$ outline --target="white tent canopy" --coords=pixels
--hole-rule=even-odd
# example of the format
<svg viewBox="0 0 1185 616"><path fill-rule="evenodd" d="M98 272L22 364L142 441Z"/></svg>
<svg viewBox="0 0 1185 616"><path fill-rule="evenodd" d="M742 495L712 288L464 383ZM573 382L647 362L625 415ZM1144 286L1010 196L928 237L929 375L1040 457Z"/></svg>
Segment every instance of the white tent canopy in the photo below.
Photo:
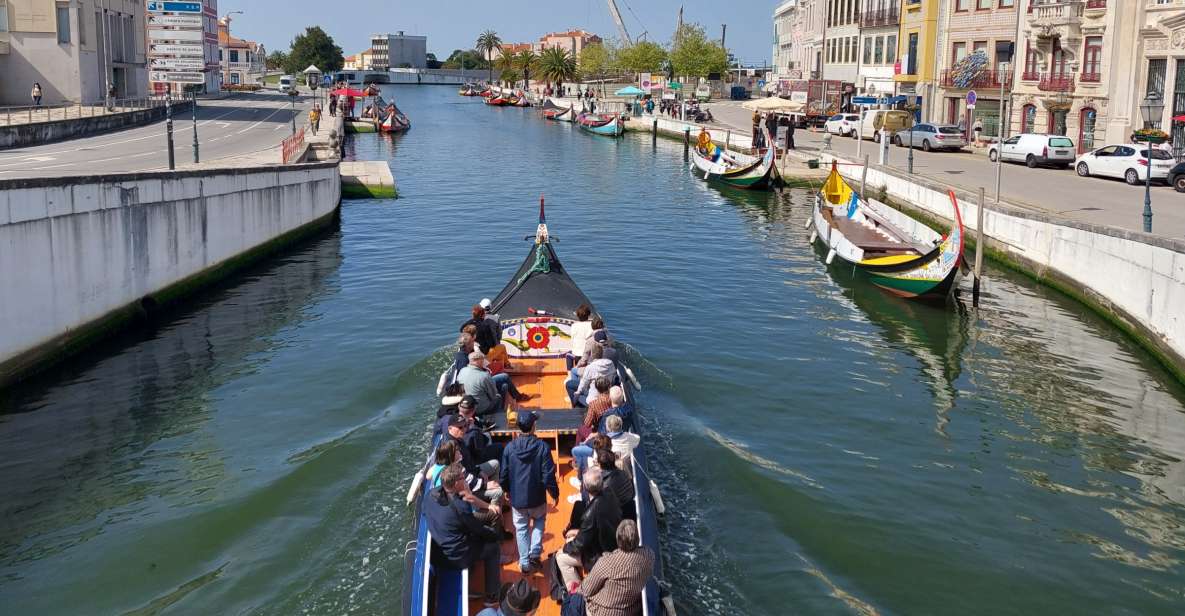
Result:
<svg viewBox="0 0 1185 616"><path fill-rule="evenodd" d="M323 71L319 70L315 65L311 65L302 72L305 74L322 74Z"/></svg>
<svg viewBox="0 0 1185 616"><path fill-rule="evenodd" d="M803 103L788 100L777 97L767 97L747 101L742 103L742 107L752 111L782 113L793 113L800 112L804 107Z"/></svg>

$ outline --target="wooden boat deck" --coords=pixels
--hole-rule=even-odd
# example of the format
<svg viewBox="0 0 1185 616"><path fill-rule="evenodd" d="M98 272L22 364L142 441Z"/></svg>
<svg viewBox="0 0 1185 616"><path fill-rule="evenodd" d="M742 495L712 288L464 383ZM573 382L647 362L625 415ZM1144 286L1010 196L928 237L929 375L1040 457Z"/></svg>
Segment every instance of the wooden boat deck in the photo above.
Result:
<svg viewBox="0 0 1185 616"><path fill-rule="evenodd" d="M568 372L563 358L527 359L512 359L513 369L507 371L520 392L532 395L531 399L520 404L521 409L546 410L537 425L536 436L549 444L557 470L557 479L560 489L560 501L558 507L548 498L547 505L548 509L544 532L542 560L546 562L548 555L560 549L565 542L563 532L570 518L573 505L568 499L574 495L578 500L580 491L572 484L578 475L573 467L570 452L583 409L574 409L565 413L556 409L572 409L564 383ZM523 577L519 566L516 540L512 538L501 542L502 564L501 579L503 583L513 583ZM529 581L541 594L542 600L535 614L539 616L559 616L561 607L549 598L549 583L542 572L535 572L528 577ZM470 570L469 582L470 598L468 614L475 614L482 609L482 593L484 574L479 565ZM496 418L500 427L493 432L498 441L509 442L518 432L516 427L505 425L505 414ZM503 527L513 531L512 513L507 507L503 513Z"/></svg>
<svg viewBox="0 0 1185 616"><path fill-rule="evenodd" d="M829 225L839 230L849 241L863 249L866 253L891 254L922 254L907 241L896 241L872 228L843 216L836 217L830 207L823 207L821 213Z"/></svg>

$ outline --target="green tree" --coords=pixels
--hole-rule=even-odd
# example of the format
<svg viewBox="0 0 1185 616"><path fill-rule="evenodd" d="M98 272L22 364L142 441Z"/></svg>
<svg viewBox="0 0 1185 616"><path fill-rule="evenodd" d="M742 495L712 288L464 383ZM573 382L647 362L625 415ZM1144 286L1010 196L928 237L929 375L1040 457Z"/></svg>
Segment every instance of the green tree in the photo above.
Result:
<svg viewBox="0 0 1185 616"><path fill-rule="evenodd" d="M459 69L463 68L467 70L486 69L489 67L489 62L482 55L479 51L473 49L465 50L456 49L452 52L446 61L442 64L442 68L451 69Z"/></svg>
<svg viewBox="0 0 1185 616"><path fill-rule="evenodd" d="M521 73L524 82L524 89L529 89L530 85L530 72L538 67L539 57L532 49L527 48L512 56L512 61L516 70Z"/></svg>
<svg viewBox="0 0 1185 616"><path fill-rule="evenodd" d="M500 38L496 32L491 30L485 30L478 37L475 45L476 49L484 54L487 59L487 67L489 70L489 81L493 82L492 73L492 68L493 58L492 54L495 49L500 49L502 42Z"/></svg>
<svg viewBox="0 0 1185 616"><path fill-rule="evenodd" d="M266 65L267 69L276 70L281 70L285 68L289 55L282 51L275 50L266 57Z"/></svg>
<svg viewBox="0 0 1185 616"><path fill-rule="evenodd" d="M672 41L670 56L670 62L676 75L695 78L707 77L711 73L721 73L727 70L728 63L726 50L717 43L708 39L702 26L692 23L685 23L676 32Z"/></svg>
<svg viewBox="0 0 1185 616"><path fill-rule="evenodd" d="M426 53L426 68L431 69L438 69L442 68L442 62L439 61L434 53Z"/></svg>
<svg viewBox="0 0 1185 616"><path fill-rule="evenodd" d="M307 27L305 33L299 35L292 41L291 48L284 66L285 71L294 75L311 65L315 65L324 73L329 73L341 70L344 64L344 56L341 48L335 44L333 39L318 26Z"/></svg>
<svg viewBox="0 0 1185 616"><path fill-rule="evenodd" d="M548 48L543 50L540 55L538 70L541 77L550 83L554 83L558 87L570 80L576 78L578 71L576 60L570 52L562 48Z"/></svg>
<svg viewBox="0 0 1185 616"><path fill-rule="evenodd" d="M503 68L500 73L500 79L506 87L513 88L516 83L521 77L520 73L515 68Z"/></svg>
<svg viewBox="0 0 1185 616"><path fill-rule="evenodd" d="M660 45L650 41L640 41L632 45L621 48L617 55L617 65L622 70L637 74L646 72L653 73L660 73L667 60L667 51Z"/></svg>

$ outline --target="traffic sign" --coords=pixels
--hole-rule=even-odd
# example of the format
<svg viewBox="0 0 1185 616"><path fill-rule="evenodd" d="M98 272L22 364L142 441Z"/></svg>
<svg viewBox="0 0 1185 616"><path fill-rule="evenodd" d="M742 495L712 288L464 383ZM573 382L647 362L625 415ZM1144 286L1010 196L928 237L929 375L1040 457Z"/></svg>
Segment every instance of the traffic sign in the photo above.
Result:
<svg viewBox="0 0 1185 616"><path fill-rule="evenodd" d="M149 80L154 82L200 84L205 82L205 74L201 72L191 71L182 72L180 71L149 71Z"/></svg>
<svg viewBox="0 0 1185 616"><path fill-rule="evenodd" d="M966 96L966 102L969 108L973 108L976 104L977 100L977 93L973 90L969 90Z"/></svg>
<svg viewBox="0 0 1185 616"><path fill-rule="evenodd" d="M202 15L162 15L152 14L148 16L148 27L158 26L191 28L202 29Z"/></svg>
<svg viewBox="0 0 1185 616"><path fill-rule="evenodd" d="M204 59L204 51L202 45L185 44L153 43L149 45L149 56L152 57L162 56L193 57Z"/></svg>
<svg viewBox="0 0 1185 616"><path fill-rule="evenodd" d="M203 40L205 34L200 30L178 30L150 29L148 32L148 37L150 41L169 41L192 42L199 42Z"/></svg>
<svg viewBox="0 0 1185 616"><path fill-rule="evenodd" d="M149 0L146 6L148 12L157 13L165 12L182 13L202 13L202 3L189 1L159 1Z"/></svg>
<svg viewBox="0 0 1185 616"><path fill-rule="evenodd" d="M852 102L854 104L868 105L877 104L877 100L876 97L866 96L860 97L853 97Z"/></svg>
<svg viewBox="0 0 1185 616"><path fill-rule="evenodd" d="M205 62L203 58L151 58L149 62L149 68L153 70L162 70L169 71L173 70L190 71L202 71L205 67Z"/></svg>

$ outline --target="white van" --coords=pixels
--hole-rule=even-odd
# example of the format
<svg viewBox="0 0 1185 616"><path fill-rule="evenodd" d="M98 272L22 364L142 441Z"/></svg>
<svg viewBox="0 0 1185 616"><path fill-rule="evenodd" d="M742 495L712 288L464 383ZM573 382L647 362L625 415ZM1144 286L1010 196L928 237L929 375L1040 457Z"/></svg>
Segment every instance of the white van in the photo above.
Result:
<svg viewBox="0 0 1185 616"><path fill-rule="evenodd" d="M279 89L281 93L286 93L294 89L294 78L289 75L285 75L280 78L279 83Z"/></svg>
<svg viewBox="0 0 1185 616"><path fill-rule="evenodd" d="M1073 140L1062 135L1032 134L1018 134L1004 140L1002 144L994 144L990 146L988 154L989 160L994 162L999 158L1005 161L1023 162L1031 168L1041 165L1046 165L1067 168L1075 162L1076 150Z"/></svg>
<svg viewBox="0 0 1185 616"><path fill-rule="evenodd" d="M852 131L852 137L876 140L878 134L882 132L886 133L886 138L891 139L895 133L907 129L912 125L913 117L911 112L900 110L876 109L865 111L861 120L858 124L859 131Z"/></svg>

